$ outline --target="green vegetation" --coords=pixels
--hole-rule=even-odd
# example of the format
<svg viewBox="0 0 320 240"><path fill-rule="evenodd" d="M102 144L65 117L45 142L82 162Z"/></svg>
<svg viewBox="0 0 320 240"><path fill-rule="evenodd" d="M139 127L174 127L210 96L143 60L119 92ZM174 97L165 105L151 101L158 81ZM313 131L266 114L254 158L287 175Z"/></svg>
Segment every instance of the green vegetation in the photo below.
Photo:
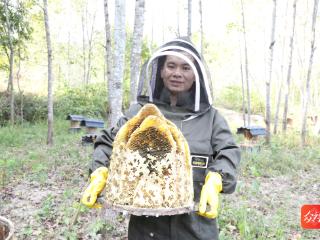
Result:
<svg viewBox="0 0 320 240"><path fill-rule="evenodd" d="M18 238L29 239L40 239L45 237L74 239L85 238L96 238L102 235L112 237L126 235L126 224L123 219L118 218L113 222L109 222L101 216L100 210L89 210L79 204L81 193L86 184L88 164L91 158L92 146L81 146L81 137L83 132L72 134L68 133L69 122L62 119L56 119L54 145L51 149L46 146L46 125L43 121L35 124L25 123L21 125L12 127L8 126L0 128L0 174L0 195L2 204L1 213L11 218L16 225ZM303 231L300 226L300 207L309 200L317 201L316 197L318 193L309 188L317 183L320 161L319 138L311 139L308 147L299 148L299 137L292 133L291 135L274 137L270 148L264 147L263 142L259 142L260 150L256 148L251 151L243 152L243 157L239 171L239 182L235 193L231 195L222 195L221 209L218 220L221 231L221 239L291 239L295 234L303 239L316 239L317 235L316 231ZM76 222L72 225L76 212L80 212ZM243 141L242 136L236 136L238 143ZM24 216L28 216L28 221L24 220Z"/></svg>
<svg viewBox="0 0 320 240"><path fill-rule="evenodd" d="M313 191L309 188L318 182L317 177L320 164L320 151L317 147L320 143L320 138L311 139L310 145L305 148L299 147L299 137L291 132L291 135L274 137L270 147L267 148L258 144L255 148L248 151L244 151L242 155L242 160L239 172L239 182L236 191L233 195L223 195L220 216L218 220L221 229L220 238L224 240L229 239L243 239L247 240L254 239L317 239L317 232L302 230L300 226L300 209L303 204L307 204L306 199L310 201L317 201L319 194L315 191Z"/></svg>
<svg viewBox="0 0 320 240"><path fill-rule="evenodd" d="M88 84L87 86L71 87L64 86L55 93L54 106L54 113L56 117L64 118L69 114L79 114L88 117L106 118L106 114L108 109L106 84L101 83L94 84ZM40 96L29 94L21 95L16 93L15 100L15 114L17 123L25 122L34 123L47 119L47 100L45 96ZM5 125L8 121L10 117L10 104L8 95L4 92L0 94L0 105L2 110L0 113L0 125Z"/></svg>
<svg viewBox="0 0 320 240"><path fill-rule="evenodd" d="M56 95L56 100L54 105L55 111L55 115L63 118L69 114L79 114L90 117L94 117L105 118L108 109L107 96L107 88L106 84L102 83L95 84L89 84L84 87L69 87L65 86L58 91Z"/></svg>
<svg viewBox="0 0 320 240"><path fill-rule="evenodd" d="M235 110L236 111L242 112L243 97L242 96L241 86L237 86L233 85L232 86L228 86L220 92L222 93L217 93L215 104L222 107ZM252 92L250 97L251 105L251 113L254 114L261 114L265 112L265 108L264 99L259 96L257 92ZM247 113L247 108L246 111Z"/></svg>

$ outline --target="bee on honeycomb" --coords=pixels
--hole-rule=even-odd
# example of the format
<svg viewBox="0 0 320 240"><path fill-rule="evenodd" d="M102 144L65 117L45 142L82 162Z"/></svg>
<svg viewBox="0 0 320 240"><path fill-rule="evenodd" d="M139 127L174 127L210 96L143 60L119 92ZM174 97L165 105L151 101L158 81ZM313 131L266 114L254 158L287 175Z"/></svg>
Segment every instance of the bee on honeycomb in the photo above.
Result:
<svg viewBox="0 0 320 240"><path fill-rule="evenodd" d="M120 129L116 137L114 142L110 165L110 170L106 186L106 201L108 205L117 210L124 210L136 215L169 215L191 211L193 207L193 192L192 169L190 161L190 156L188 144L181 132L174 124L165 118L155 105L151 104L146 104L141 110Z"/></svg>

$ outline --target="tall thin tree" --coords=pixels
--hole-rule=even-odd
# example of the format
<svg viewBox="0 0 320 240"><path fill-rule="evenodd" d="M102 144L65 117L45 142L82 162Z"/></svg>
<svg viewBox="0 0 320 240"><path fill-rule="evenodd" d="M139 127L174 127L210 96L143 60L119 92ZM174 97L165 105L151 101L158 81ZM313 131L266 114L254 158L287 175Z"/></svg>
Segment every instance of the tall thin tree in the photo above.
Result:
<svg viewBox="0 0 320 240"><path fill-rule="evenodd" d="M187 35L191 40L192 30L192 0L188 0L188 24Z"/></svg>
<svg viewBox="0 0 320 240"><path fill-rule="evenodd" d="M84 5L82 6L81 15L82 37L82 50L83 72L83 83L87 85L90 81L91 75L91 70L93 46L95 31L96 22L95 22L97 10L95 8L92 13L89 9L89 1L87 0L83 2Z"/></svg>
<svg viewBox="0 0 320 240"><path fill-rule="evenodd" d="M180 31L180 0L177 1L177 6L179 6L175 9L177 10L176 15L177 27L176 32L176 36L179 37L181 36ZM163 26L163 32L164 30L164 24ZM164 36L164 31L163 34Z"/></svg>
<svg viewBox="0 0 320 240"><path fill-rule="evenodd" d="M113 61L118 65L114 68L112 84L109 89L109 104L110 108L109 109L110 113L109 118L109 122L111 126L115 125L119 117L122 116L122 105L123 99L122 92L122 85L124 73L125 57L126 38L125 19L125 6L126 0L115 0L115 13L114 36L114 50Z"/></svg>
<svg viewBox="0 0 320 240"><path fill-rule="evenodd" d="M15 105L14 82L14 69L15 59L20 60L22 56L21 52L23 52L26 48L25 44L27 40L30 40L32 29L30 26L30 20L28 8L30 8L30 3L25 3L21 1L16 1L4 0L0 2L0 46L3 51L8 59L8 64L7 62L9 72L8 73L8 83L7 90L9 98L9 106L10 112L9 119L11 124L14 124L15 120ZM19 79L17 78L18 87L19 89ZM19 65L17 70L19 72Z"/></svg>
<svg viewBox="0 0 320 240"><path fill-rule="evenodd" d="M293 52L294 50L294 46L293 41L294 43L295 30L296 14L296 10L297 0L294 0L293 6L292 25L292 31L290 39L290 44L289 46L290 50L288 63L288 67L287 76L285 97L284 108L283 116L282 129L284 133L286 132L287 128L287 119L289 104L289 100L291 84L291 77Z"/></svg>
<svg viewBox="0 0 320 240"><path fill-rule="evenodd" d="M246 105L245 96L246 98L245 93L245 86L243 74L242 52L241 49L241 42L239 38L239 54L240 70L241 81L242 93L242 104L243 118L243 122L244 126L246 126L246 122L245 107Z"/></svg>
<svg viewBox="0 0 320 240"><path fill-rule="evenodd" d="M20 101L20 120L22 124L24 120L24 102L23 91L20 86L20 80L21 62L21 49L19 45L18 49L18 53L17 72L16 71L17 86L19 91Z"/></svg>
<svg viewBox="0 0 320 240"><path fill-rule="evenodd" d="M286 43L286 39L284 36L283 39L281 49L281 66L280 64L281 73L280 80L277 81L281 81L280 82L278 90L277 98L276 103L276 108L274 120L274 125L273 134L277 134L278 124L279 118L280 106L282 98L282 93L284 78L284 70L283 72L284 66L284 51ZM287 20L288 4L289 0L286 1L285 10L285 21L284 25L286 28L287 24Z"/></svg>
<svg viewBox="0 0 320 240"><path fill-rule="evenodd" d="M271 135L270 130L271 108L270 103L270 92L272 77L273 56L274 51L275 39L276 17L277 3L277 1L276 0L273 0L273 6L272 19L271 34L271 38L269 48L270 52L269 61L269 74L268 78L266 82L266 119L265 117L266 123L266 143L269 144L270 142Z"/></svg>
<svg viewBox="0 0 320 240"><path fill-rule="evenodd" d="M85 14L84 9L82 9L81 18L82 35L82 53L83 69L83 84L86 84L86 76L87 68L86 70L87 65L86 52L86 47L85 30Z"/></svg>
<svg viewBox="0 0 320 240"><path fill-rule="evenodd" d="M109 17L108 0L104 0L104 5L105 25L105 53L106 71L107 79L108 83L107 86L109 93L112 88L113 84L112 82L113 78L113 62L112 49L111 44L112 46L111 39L111 32L110 28ZM110 101L109 103L109 108L110 106Z"/></svg>
<svg viewBox="0 0 320 240"><path fill-rule="evenodd" d="M14 53L14 48L12 38L12 34L13 28L11 20L10 22L9 9L9 0L5 0L4 2L4 6L5 18L7 34L9 50L9 71L8 86L8 90L10 97L10 123L14 125L14 94L13 75Z"/></svg>
<svg viewBox="0 0 320 240"><path fill-rule="evenodd" d="M44 18L46 37L47 48L48 62L48 99L47 103L48 113L48 126L47 143L49 146L53 145L53 83L52 62L52 52L51 41L50 30L49 19L48 8L48 4L47 0L43 0L43 6Z"/></svg>
<svg viewBox="0 0 320 240"><path fill-rule="evenodd" d="M277 98L276 109L274 121L274 125L273 134L277 134L277 130L278 122L280 107L282 92L283 84L283 80L281 77L280 84Z"/></svg>
<svg viewBox="0 0 320 240"><path fill-rule="evenodd" d="M136 88L139 76L139 71L140 67L141 57L142 42L143 36L144 18L145 0L136 0L135 10L134 31L133 29L132 46L131 54L130 69L131 78L130 81L130 101L133 102L136 100Z"/></svg>
<svg viewBox="0 0 320 240"><path fill-rule="evenodd" d="M313 14L312 16L311 37L310 55L306 83L305 95L305 99L302 111L302 117L301 140L301 144L303 147L306 143L306 138L307 128L306 123L307 121L308 107L310 95L310 83L312 70L313 60L315 49L315 39L316 25L318 6L319 0L314 0Z"/></svg>
<svg viewBox="0 0 320 240"><path fill-rule="evenodd" d="M199 7L200 23L200 36L201 40L200 41L200 49L202 56L204 53L204 38L203 23L203 11L202 0L199 0Z"/></svg>
<svg viewBox="0 0 320 240"><path fill-rule="evenodd" d="M250 88L249 75L248 56L247 44L246 33L245 14L243 0L241 0L241 5L242 21L243 35L244 43L244 47L245 69L246 91L247 89L247 105L248 121L248 126L251 126L251 109L250 92Z"/></svg>
<svg viewBox="0 0 320 240"><path fill-rule="evenodd" d="M87 68L86 81L87 85L90 81L91 75L91 67L93 47L93 39L95 31L94 26L95 28L96 23L95 22L96 14L96 10L95 8L93 15L91 19L92 20L91 24L91 28L89 32L89 28L87 26L87 31L88 47L88 51L87 56L88 54Z"/></svg>

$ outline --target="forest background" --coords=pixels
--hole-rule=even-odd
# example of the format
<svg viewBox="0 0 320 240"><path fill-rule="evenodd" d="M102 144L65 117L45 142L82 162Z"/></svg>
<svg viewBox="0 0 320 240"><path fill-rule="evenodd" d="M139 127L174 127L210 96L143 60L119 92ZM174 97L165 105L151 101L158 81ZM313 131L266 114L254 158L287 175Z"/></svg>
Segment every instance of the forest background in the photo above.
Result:
<svg viewBox="0 0 320 240"><path fill-rule="evenodd" d="M214 104L226 117L234 133L239 126L251 126L257 123L267 129L267 137L259 139L252 151L243 151L238 187L235 194L223 198L219 222L221 239L317 239L319 232L302 230L300 226L300 206L307 203L318 204L320 186L318 173L320 169L319 134L319 92L320 76L319 39L319 23L318 0L241 0L237 1L195 0L158 1L58 0L0 0L0 7L0 172L0 215L8 217L15 223L17 236L23 239L99 239L103 234L112 239L126 239L126 219L121 217L111 223L105 221L99 212L86 209L79 205L80 192L86 183L88 165L93 146L83 146L80 142L83 132L68 135L69 123L65 120L68 114L79 114L89 117L103 119L110 122L114 105L120 105L120 110L128 107L132 97L132 77L140 72L131 69L132 63L137 62L139 67L162 43L180 36L189 36L205 57L211 74ZM132 61L132 52L141 46L138 61ZM243 136L235 135L238 144L247 143ZM142 31L143 35L138 45L134 33ZM143 11L136 13L136 3L144 4ZM134 22L142 17L139 30L135 29ZM112 94L117 92L116 101L112 104ZM107 64L109 55L116 64ZM114 89L110 83L116 79L118 83ZM108 10L108 25L105 16L106 5ZM114 77L108 77L110 68ZM106 30L109 23L110 33Z"/></svg>
<svg viewBox="0 0 320 240"><path fill-rule="evenodd" d="M281 1L237 1L226 2L210 1L202 1L201 12L199 6L199 1L192 1L192 14L188 18L188 1L146 1L145 5L141 57L139 62L141 65L160 44L177 36L189 36L202 52L208 64L212 78L214 104L240 111L243 109L243 101L251 101L250 111L259 114L266 115L266 83L270 82L270 98L272 119L279 115L281 119L285 111L301 125L303 106L307 95L306 89L311 50L312 31L313 1L298 1L296 8L292 8L294 1ZM106 43L103 5L103 1L73 1L49 1L50 22L53 60L52 68L55 105L54 110L56 115L66 116L67 113L82 114L105 118L108 111L107 84ZM13 67L13 81L14 91L17 95L15 103L16 123L24 119L32 121L46 118L46 104L42 102L47 94L47 50L41 2L27 1L12 1L12 13L21 7L20 19L16 19L16 24L20 24L23 35L19 36L17 31L12 34L21 42L15 45L15 51ZM125 15L125 59L123 80L123 108L128 107L130 100L130 57L132 46L135 1L128 1L122 10ZM319 58L315 50L310 81L308 114L317 115L319 103ZM8 49L3 48L0 54L0 90L2 94L10 88ZM2 97L0 121L3 125L9 119L7 99ZM110 23L113 30L115 6L112 1L109 3ZM276 3L275 27L272 26L274 2ZM319 23L315 28L315 39L319 38ZM6 35L2 35L2 46L6 44ZM250 97L242 91L243 86L249 91ZM270 61L270 50L272 46L273 56ZM4 31L6 26L3 17L3 27ZM289 98L285 107L286 94ZM23 117L20 109L25 108ZM94 91L103 91L95 95ZM249 107L245 104L246 113ZM112 36L113 47L115 41ZM189 24L191 31L188 33Z"/></svg>

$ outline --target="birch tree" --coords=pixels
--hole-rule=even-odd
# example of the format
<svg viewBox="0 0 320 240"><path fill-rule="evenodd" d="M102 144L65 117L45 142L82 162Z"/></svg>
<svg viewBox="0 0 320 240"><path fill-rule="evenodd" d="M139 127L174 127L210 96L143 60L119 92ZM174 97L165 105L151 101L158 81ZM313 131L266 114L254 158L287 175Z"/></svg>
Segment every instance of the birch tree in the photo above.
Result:
<svg viewBox="0 0 320 240"><path fill-rule="evenodd" d="M275 41L275 37L276 19L277 1L273 0L273 7L272 20L271 35L271 39L269 47L270 52L269 61L269 74L268 78L266 82L266 143L269 144L270 142L270 122L271 116L270 97L270 90L272 78L272 72L273 56Z"/></svg>
<svg viewBox="0 0 320 240"><path fill-rule="evenodd" d="M141 59L141 52L143 35L144 19L145 1L143 0L136 0L135 11L135 18L133 34L132 41L131 60L130 71L131 76L130 83L130 99L133 103L136 99L136 88L139 76L139 72Z"/></svg>
<svg viewBox="0 0 320 240"><path fill-rule="evenodd" d="M48 64L48 99L47 103L48 111L48 129L47 140L47 144L51 146L53 143L53 83L52 62L52 49L51 44L50 29L49 20L48 9L48 5L47 0L43 0L44 21L45 25L46 39L47 46Z"/></svg>
<svg viewBox="0 0 320 240"><path fill-rule="evenodd" d="M287 128L287 121L288 109L290 92L291 84L291 77L292 63L292 59L294 47L293 41L294 42L295 31L296 13L296 8L297 0L294 0L293 6L292 25L292 31L290 39L290 44L289 46L290 50L288 63L288 67L287 76L285 97L284 108L283 116L282 129L284 133L286 132Z"/></svg>
<svg viewBox="0 0 320 240"><path fill-rule="evenodd" d="M301 140L301 144L303 147L306 143L306 138L307 128L306 123L307 121L308 107L310 95L310 83L312 70L313 60L315 49L315 35L316 29L315 31L317 16L318 6L319 0L314 0L313 14L312 17L311 35L310 54L308 70L307 75L306 83L305 96L305 100L303 106L302 113L302 117Z"/></svg>
<svg viewBox="0 0 320 240"><path fill-rule="evenodd" d="M121 115L122 117L122 104L123 100L122 93L122 83L124 74L125 56L126 37L125 20L125 6L126 0L115 0L115 12L114 35L114 49L113 60L116 65L113 72L113 78L110 85L109 89L109 122L111 126L114 126Z"/></svg>

